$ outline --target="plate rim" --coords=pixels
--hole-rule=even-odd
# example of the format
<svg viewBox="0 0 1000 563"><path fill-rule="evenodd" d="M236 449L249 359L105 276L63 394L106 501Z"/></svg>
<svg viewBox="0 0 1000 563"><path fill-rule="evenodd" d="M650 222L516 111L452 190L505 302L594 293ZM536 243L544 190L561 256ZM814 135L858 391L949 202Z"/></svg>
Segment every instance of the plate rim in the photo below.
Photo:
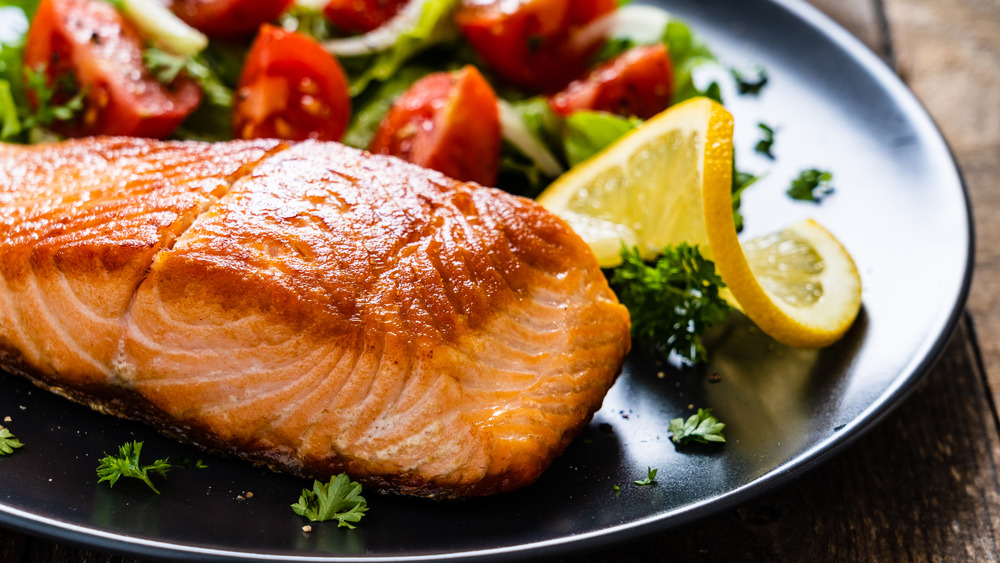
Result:
<svg viewBox="0 0 1000 563"><path fill-rule="evenodd" d="M911 394L939 360L966 311L975 265L976 235L969 190L954 153L933 117L894 71L859 39L806 0L762 0L786 11L828 38L885 88L896 103L906 102L902 112L924 131L931 131L932 137L920 136L924 142L933 140L943 147L964 204L965 233L968 240L961 283L950 312L939 319L935 338L923 341L924 348L863 411L834 434L754 480L718 496L634 521L575 535L516 545L448 553L391 556L339 555L297 555L258 553L209 548L131 537L58 520L0 504L0 526L34 536L96 550L137 557L194 561L292 561L340 563L427 561L494 561L518 559L525 556L550 557L590 548L602 548L631 541L697 521L733 508L774 490L820 466L853 444L890 415Z"/></svg>

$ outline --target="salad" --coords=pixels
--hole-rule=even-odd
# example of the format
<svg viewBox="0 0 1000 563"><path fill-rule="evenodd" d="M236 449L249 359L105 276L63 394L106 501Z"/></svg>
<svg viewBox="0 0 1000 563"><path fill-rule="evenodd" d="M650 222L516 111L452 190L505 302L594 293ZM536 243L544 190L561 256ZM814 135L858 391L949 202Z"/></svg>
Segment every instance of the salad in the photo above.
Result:
<svg viewBox="0 0 1000 563"><path fill-rule="evenodd" d="M617 0L507 2L472 0L387 0L311 2L282 0L176 0L167 8L156 0L5 0L0 3L0 137L7 142L35 142L48 139L102 134L207 140L265 137L333 140L375 152L392 154L456 177L532 196L567 168L583 160L643 120L680 101L703 93L692 84L691 68L712 57L682 23L649 6L619 6Z"/></svg>

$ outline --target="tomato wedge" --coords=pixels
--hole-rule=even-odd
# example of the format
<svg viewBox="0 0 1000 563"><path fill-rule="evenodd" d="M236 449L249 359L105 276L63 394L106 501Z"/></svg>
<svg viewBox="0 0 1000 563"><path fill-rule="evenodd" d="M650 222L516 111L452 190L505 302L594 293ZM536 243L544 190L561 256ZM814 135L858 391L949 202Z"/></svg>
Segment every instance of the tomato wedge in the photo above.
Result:
<svg viewBox="0 0 1000 563"><path fill-rule="evenodd" d="M245 35L253 33L261 24L273 21L290 6L293 0L174 0L171 7L172 11L188 24L209 35L219 37Z"/></svg>
<svg viewBox="0 0 1000 563"><path fill-rule="evenodd" d="M120 135L162 138L170 135L185 118L196 109L201 100L201 90L194 82L179 76L169 88L155 80L143 63L142 44L137 32L109 3L99 0L43 0L39 5L27 36L25 50L25 67L37 72L44 70L49 86L58 88L52 103L61 105L78 92L85 92L83 111L74 120L53 123L53 129L67 136ZM59 87L69 77L76 90ZM38 96L32 93L32 103L38 105Z"/></svg>
<svg viewBox="0 0 1000 563"><path fill-rule="evenodd" d="M379 27L391 19L407 4L408 0L330 0L324 9L324 15L342 31L353 33L361 33L371 31Z"/></svg>
<svg viewBox="0 0 1000 563"><path fill-rule="evenodd" d="M565 89L549 98L553 111L566 116L578 110L594 110L647 119L667 108L670 104L673 88L673 70L671 61L663 44L633 47L595 69L585 77L571 82Z"/></svg>
<svg viewBox="0 0 1000 563"><path fill-rule="evenodd" d="M603 37L584 38L578 33L585 25L615 9L618 0L464 0L454 19L471 45L498 75L516 85L539 91L557 90L583 73L603 41Z"/></svg>
<svg viewBox="0 0 1000 563"><path fill-rule="evenodd" d="M233 120L234 135L243 139L262 138L339 140L348 125L351 107L346 77L338 61L324 50L317 41L305 35L266 24L262 27L249 52L237 86Z"/></svg>
<svg viewBox="0 0 1000 563"><path fill-rule="evenodd" d="M488 186L495 185L499 164L501 137L496 94L474 66L466 66L458 71L433 73L417 81L397 99L382 121L370 146L370 152L393 155L422 166L436 170L459 180L476 182Z"/></svg>

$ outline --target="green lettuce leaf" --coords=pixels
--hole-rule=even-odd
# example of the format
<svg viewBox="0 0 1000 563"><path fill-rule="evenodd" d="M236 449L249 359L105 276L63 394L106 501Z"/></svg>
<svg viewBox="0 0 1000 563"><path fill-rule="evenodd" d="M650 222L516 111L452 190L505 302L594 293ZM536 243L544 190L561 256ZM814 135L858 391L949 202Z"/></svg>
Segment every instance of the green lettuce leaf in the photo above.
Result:
<svg viewBox="0 0 1000 563"><path fill-rule="evenodd" d="M639 125L643 121L637 118L628 118L604 112L588 111L577 111L565 119L563 139L565 153L570 166L574 166L588 159Z"/></svg>
<svg viewBox="0 0 1000 563"><path fill-rule="evenodd" d="M403 67L405 63L416 55L435 45L450 41L458 35L451 16L460 0L429 0L426 4L416 26L410 31L399 36L393 47L373 55L353 58L341 57L341 61L350 77L349 93L353 97L359 95L374 81L383 82L388 80Z"/></svg>

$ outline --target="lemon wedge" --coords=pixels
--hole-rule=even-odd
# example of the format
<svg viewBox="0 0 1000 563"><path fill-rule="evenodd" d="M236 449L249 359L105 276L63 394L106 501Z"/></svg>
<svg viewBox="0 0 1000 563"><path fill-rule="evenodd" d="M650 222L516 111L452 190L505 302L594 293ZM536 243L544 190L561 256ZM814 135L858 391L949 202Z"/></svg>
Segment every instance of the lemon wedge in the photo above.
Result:
<svg viewBox="0 0 1000 563"><path fill-rule="evenodd" d="M731 189L733 116L719 104L706 98L696 98L672 107L650 119L590 159L557 178L537 199L543 206L563 218L591 246L602 267L619 266L621 243L637 248L644 259L656 258L664 246L685 243L698 246L705 257L713 261L728 290L722 294L770 337L786 345L805 348L825 347L840 338L852 324L861 306L861 279L849 252L827 231L812 220L802 221L775 234L747 241L745 249L737 235L733 214Z"/></svg>
<svg viewBox="0 0 1000 563"><path fill-rule="evenodd" d="M708 220L696 211L703 208L703 194L719 193L730 199L731 182L733 118L722 106L706 98L697 98L676 105L648 120L593 157L581 163L558 178L539 196L538 202L564 219L593 249L602 268L621 264L620 250L622 242L637 249L645 260L656 257L665 245L683 242L700 246L704 252L708 242L705 226Z"/></svg>

